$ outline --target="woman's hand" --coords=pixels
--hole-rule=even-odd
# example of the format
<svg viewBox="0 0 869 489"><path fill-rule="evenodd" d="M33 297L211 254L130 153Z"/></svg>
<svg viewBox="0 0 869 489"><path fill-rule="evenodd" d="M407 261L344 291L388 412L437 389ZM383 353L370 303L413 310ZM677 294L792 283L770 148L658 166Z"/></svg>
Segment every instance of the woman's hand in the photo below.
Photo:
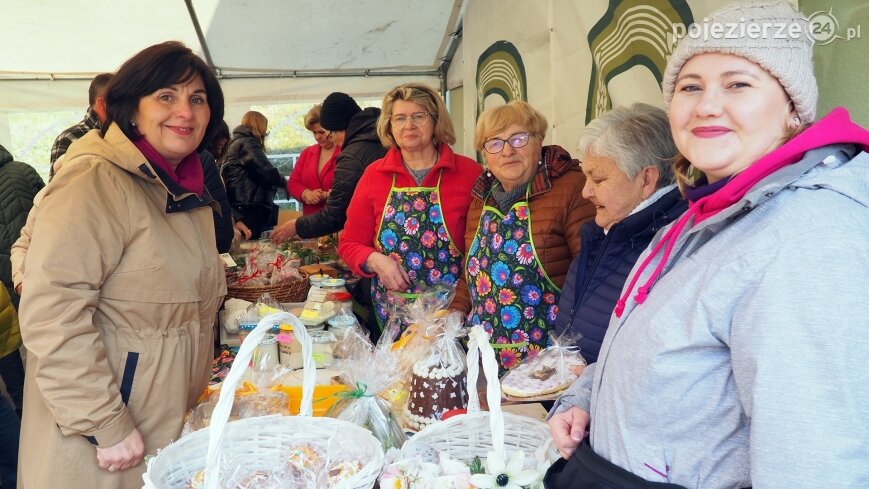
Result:
<svg viewBox="0 0 869 489"><path fill-rule="evenodd" d="M236 221L234 224L234 229L239 231L244 238L248 240L252 237L252 231L241 221Z"/></svg>
<svg viewBox="0 0 869 489"><path fill-rule="evenodd" d="M562 457L568 460L585 436L590 418L589 413L577 407L572 407L564 412L555 414L550 418L548 422L553 439Z"/></svg>
<svg viewBox="0 0 869 489"><path fill-rule="evenodd" d="M97 458L99 467L110 472L122 471L137 466L143 461L144 455L144 443L139 431L134 428L120 443L108 448L101 448L97 447Z"/></svg>
<svg viewBox="0 0 869 489"><path fill-rule="evenodd" d="M365 262L365 266L374 273L377 274L380 281L388 290L397 291L405 291L410 285L411 281L407 273L400 264L391 258L378 252L374 252L369 255Z"/></svg>
<svg viewBox="0 0 869 489"><path fill-rule="evenodd" d="M313 205L318 204L322 200L320 195L322 191L319 189L305 189L301 195L301 199L304 204Z"/></svg>
<svg viewBox="0 0 869 489"><path fill-rule="evenodd" d="M271 237L272 242L279 245L285 242L291 238L297 236L296 223L296 219L287 221L275 227L272 232Z"/></svg>

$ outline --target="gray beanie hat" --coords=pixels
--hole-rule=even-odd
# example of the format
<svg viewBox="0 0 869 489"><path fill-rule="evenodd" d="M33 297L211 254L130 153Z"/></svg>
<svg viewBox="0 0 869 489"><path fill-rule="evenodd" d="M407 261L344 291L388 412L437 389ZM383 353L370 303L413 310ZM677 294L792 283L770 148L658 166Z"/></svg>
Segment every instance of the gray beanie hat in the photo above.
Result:
<svg viewBox="0 0 869 489"><path fill-rule="evenodd" d="M665 105L668 109L674 93L676 80L684 64L695 55L703 53L720 53L741 56L759 65L778 80L792 101L802 124L814 121L817 107L818 91L812 60L812 40L808 19L783 0L775 2L733 4L723 8L703 19L703 24L693 26L679 43L668 61L662 84Z"/></svg>

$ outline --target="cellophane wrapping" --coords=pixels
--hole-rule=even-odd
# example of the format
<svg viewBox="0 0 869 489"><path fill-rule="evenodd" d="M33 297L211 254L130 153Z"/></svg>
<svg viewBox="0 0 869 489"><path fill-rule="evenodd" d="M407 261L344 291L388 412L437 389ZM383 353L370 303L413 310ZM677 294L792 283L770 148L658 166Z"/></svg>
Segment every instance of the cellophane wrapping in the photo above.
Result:
<svg viewBox="0 0 869 489"><path fill-rule="evenodd" d="M367 337L353 330L344 338L345 357L336 360L334 368L338 370L343 383L351 390L340 394L341 398L331 408L328 416L347 421L368 429L381 443L385 450L399 447L407 440L398 420L388 403L379 395L396 382L400 375L398 368L398 355L391 347L399 328L394 321L389 323L377 345L372 345Z"/></svg>

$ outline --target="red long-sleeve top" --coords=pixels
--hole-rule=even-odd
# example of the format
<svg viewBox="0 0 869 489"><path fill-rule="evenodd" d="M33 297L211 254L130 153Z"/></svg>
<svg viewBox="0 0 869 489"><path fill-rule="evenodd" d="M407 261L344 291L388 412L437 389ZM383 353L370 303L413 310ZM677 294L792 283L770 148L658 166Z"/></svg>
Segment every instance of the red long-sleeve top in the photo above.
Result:
<svg viewBox="0 0 869 489"><path fill-rule="evenodd" d="M370 165L361 178L347 210L347 219L344 230L340 237L338 251L340 256L356 274L369 277L374 275L363 270L362 266L370 254L376 251L374 247L376 233L382 218L382 214L395 176L395 187L436 187L440 176L440 199L443 218L448 232L456 247L464 254L465 248L463 237L468 209L471 201L471 190L483 168L474 160L454 153L448 145L440 144L438 162L419 185L405 167L400 151L391 148L386 156Z"/></svg>

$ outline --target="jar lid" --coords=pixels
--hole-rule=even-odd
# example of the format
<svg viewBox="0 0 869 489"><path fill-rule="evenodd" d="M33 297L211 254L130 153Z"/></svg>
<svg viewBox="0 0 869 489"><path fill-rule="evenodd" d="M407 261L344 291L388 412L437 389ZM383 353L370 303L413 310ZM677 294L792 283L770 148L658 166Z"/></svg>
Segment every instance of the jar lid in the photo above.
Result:
<svg viewBox="0 0 869 489"><path fill-rule="evenodd" d="M283 332L292 332L294 327L290 324L286 323L283 323L279 325L279 330Z"/></svg>
<svg viewBox="0 0 869 489"><path fill-rule="evenodd" d="M318 331L311 334L312 343L322 344L323 343L333 343L337 341L336 336L332 333L328 331Z"/></svg>
<svg viewBox="0 0 869 489"><path fill-rule="evenodd" d="M316 283L320 283L330 278L329 275L323 274L313 274L308 277L310 281Z"/></svg>
<svg viewBox="0 0 869 489"><path fill-rule="evenodd" d="M295 340L294 339L293 335L285 334L286 333L282 333L275 336L276 339L279 343L283 344L287 344L291 343Z"/></svg>
<svg viewBox="0 0 869 489"><path fill-rule="evenodd" d="M356 319L352 316L347 314L338 314L326 321L332 327L349 327L356 323Z"/></svg>
<svg viewBox="0 0 869 489"><path fill-rule="evenodd" d="M322 281L321 284L326 287L341 287L345 285L345 281L344 279L336 278L329 278Z"/></svg>

